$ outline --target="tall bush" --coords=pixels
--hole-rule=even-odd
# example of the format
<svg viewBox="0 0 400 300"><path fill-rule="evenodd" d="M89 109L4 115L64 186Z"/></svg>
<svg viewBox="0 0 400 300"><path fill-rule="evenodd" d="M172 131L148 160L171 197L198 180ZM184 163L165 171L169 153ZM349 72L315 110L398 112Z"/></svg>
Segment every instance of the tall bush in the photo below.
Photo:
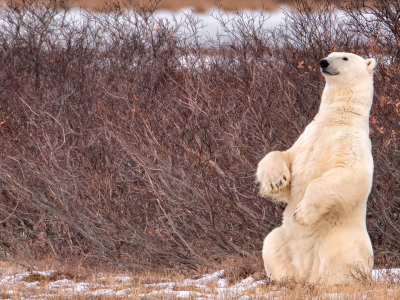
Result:
<svg viewBox="0 0 400 300"><path fill-rule="evenodd" d="M340 15L329 5L310 6L304 1L297 1L292 11L286 11L282 26L266 29L267 18L263 13L245 14L238 11L232 20L220 11L216 13L224 38L214 39L201 34L201 23L190 13L180 20L158 19L153 2L136 10L127 10L117 4L105 5L103 13L85 12L78 18L64 3L9 3L0 11L0 222L0 246L2 258L32 261L50 256L62 262L79 259L87 265L107 264L124 268L147 269L164 267L193 269L230 256L259 255L264 235L280 224L283 205L258 197L254 177L257 163L267 152L289 148L317 112L324 81L318 66L318 61L332 51L350 51L363 55L374 56L380 61L375 77L375 96L371 119L371 134L376 167L373 188L368 207L368 228L373 241L378 265L399 263L399 179L398 140L399 130L398 67L390 62L397 54L392 51L384 52L381 43L363 31L363 23L355 23L355 8Z"/></svg>

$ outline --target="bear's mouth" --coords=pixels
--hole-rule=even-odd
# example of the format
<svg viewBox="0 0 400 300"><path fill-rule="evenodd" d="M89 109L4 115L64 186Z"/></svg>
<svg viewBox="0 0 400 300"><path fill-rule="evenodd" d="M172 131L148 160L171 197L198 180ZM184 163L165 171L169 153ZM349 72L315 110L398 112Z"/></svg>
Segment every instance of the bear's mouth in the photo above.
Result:
<svg viewBox="0 0 400 300"><path fill-rule="evenodd" d="M321 71L323 74L327 74L332 76L337 75L340 73L338 72L334 73L330 72L325 69L322 69L321 67Z"/></svg>

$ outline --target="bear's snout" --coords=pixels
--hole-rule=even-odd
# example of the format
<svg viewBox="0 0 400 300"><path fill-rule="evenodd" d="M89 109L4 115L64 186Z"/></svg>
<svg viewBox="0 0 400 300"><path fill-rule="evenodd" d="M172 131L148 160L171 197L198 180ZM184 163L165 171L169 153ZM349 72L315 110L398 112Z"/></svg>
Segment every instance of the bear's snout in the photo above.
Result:
<svg viewBox="0 0 400 300"><path fill-rule="evenodd" d="M326 68L329 66L329 62L325 59L324 59L320 61L320 64L321 68L325 69Z"/></svg>

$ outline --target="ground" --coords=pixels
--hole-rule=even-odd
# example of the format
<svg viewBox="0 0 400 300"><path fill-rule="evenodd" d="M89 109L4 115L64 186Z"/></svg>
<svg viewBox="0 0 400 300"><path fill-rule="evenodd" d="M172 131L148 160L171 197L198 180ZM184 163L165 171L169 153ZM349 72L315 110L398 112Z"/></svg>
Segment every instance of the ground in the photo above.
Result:
<svg viewBox="0 0 400 300"><path fill-rule="evenodd" d="M360 283L346 287L325 287L289 280L278 285L267 281L264 274L254 270L251 266L247 265L232 266L212 273L185 278L176 274L164 277L153 274L145 274L140 276L129 274L108 273L76 274L55 270L42 271L38 270L30 270L10 264L2 263L0 269L0 299L132 299L255 299L350 299L400 299L400 269L389 269L373 270L373 281Z"/></svg>

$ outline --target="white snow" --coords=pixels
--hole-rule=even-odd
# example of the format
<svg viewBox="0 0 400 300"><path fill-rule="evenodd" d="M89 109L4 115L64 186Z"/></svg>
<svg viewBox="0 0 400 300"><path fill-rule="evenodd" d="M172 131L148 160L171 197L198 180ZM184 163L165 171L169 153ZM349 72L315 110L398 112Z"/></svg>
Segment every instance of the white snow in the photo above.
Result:
<svg viewBox="0 0 400 300"><path fill-rule="evenodd" d="M154 288L169 289L173 289L175 287L176 283L172 282L166 282L168 283L163 283L147 284L142 285L147 288Z"/></svg>
<svg viewBox="0 0 400 300"><path fill-rule="evenodd" d="M116 281L123 282L127 283L132 281L133 278L129 276L125 276L121 274L115 277L115 279Z"/></svg>
<svg viewBox="0 0 400 300"><path fill-rule="evenodd" d="M63 280L59 280L52 282L49 283L48 286L49 289L58 289L64 287L70 287L74 285L74 282L70 280L66 279L61 279Z"/></svg>
<svg viewBox="0 0 400 300"><path fill-rule="evenodd" d="M187 286L204 285L209 284L213 282L217 281L225 275L225 270L221 270L214 273L210 274L203 275L200 279L194 280L188 279L184 280L181 286Z"/></svg>
<svg viewBox="0 0 400 300"><path fill-rule="evenodd" d="M131 293L133 290L130 288L126 288L128 289L123 289L116 292L115 295L118 296L126 296L126 294Z"/></svg>
<svg viewBox="0 0 400 300"><path fill-rule="evenodd" d="M372 277L374 281L378 282L383 282L387 281L391 282L400 283L400 268L395 268L391 269L383 269L373 270L372 273Z"/></svg>

